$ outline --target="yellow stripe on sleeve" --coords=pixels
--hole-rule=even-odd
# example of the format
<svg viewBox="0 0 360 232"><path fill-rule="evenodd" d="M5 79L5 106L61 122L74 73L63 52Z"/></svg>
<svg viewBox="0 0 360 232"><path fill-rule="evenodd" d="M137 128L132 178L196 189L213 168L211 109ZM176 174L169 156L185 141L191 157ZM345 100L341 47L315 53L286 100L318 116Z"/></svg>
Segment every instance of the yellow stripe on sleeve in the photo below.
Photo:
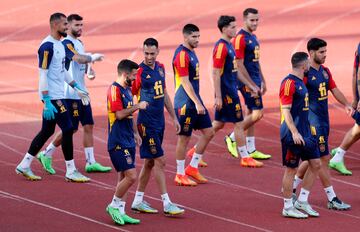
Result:
<svg viewBox="0 0 360 232"><path fill-rule="evenodd" d="M290 94L291 83L292 81L291 80L287 80L285 84L285 88L284 93L285 96L289 96Z"/></svg>
<svg viewBox="0 0 360 232"><path fill-rule="evenodd" d="M112 101L115 102L116 100L117 95L116 90L117 90L116 86L112 86L111 91Z"/></svg>
<svg viewBox="0 0 360 232"><path fill-rule="evenodd" d="M224 45L223 43L220 43L218 46L216 54L216 59L220 59L221 57L222 52Z"/></svg>
<svg viewBox="0 0 360 232"><path fill-rule="evenodd" d="M243 35L238 35L235 39L235 48L236 50L240 49L240 42Z"/></svg>
<svg viewBox="0 0 360 232"><path fill-rule="evenodd" d="M181 68L185 68L185 51L181 51L180 54L180 66Z"/></svg>
<svg viewBox="0 0 360 232"><path fill-rule="evenodd" d="M44 51L42 65L42 69L47 69L48 61L48 57L49 51Z"/></svg>
<svg viewBox="0 0 360 232"><path fill-rule="evenodd" d="M79 54L77 52L72 45L73 44L68 43L67 46L68 49L75 54Z"/></svg>

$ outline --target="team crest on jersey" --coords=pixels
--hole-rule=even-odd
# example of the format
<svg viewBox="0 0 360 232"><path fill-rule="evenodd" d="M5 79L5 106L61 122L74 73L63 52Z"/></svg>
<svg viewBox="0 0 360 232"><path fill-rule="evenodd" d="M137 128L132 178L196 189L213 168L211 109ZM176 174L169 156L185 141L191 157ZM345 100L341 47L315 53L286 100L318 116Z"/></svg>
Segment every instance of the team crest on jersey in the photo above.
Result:
<svg viewBox="0 0 360 232"><path fill-rule="evenodd" d="M73 102L72 106L74 110L77 110L78 109L78 105L77 102Z"/></svg>
<svg viewBox="0 0 360 232"><path fill-rule="evenodd" d="M63 104L61 100L57 100L56 103L59 107L63 106Z"/></svg>
<svg viewBox="0 0 360 232"><path fill-rule="evenodd" d="M249 44L253 43L251 42L253 41L249 40Z"/></svg>
<svg viewBox="0 0 360 232"><path fill-rule="evenodd" d="M319 148L320 152L324 152L325 150L325 144L319 144Z"/></svg>
<svg viewBox="0 0 360 232"><path fill-rule="evenodd" d="M325 79L328 79L329 77L328 73L324 70L323 71L323 75Z"/></svg>
<svg viewBox="0 0 360 232"><path fill-rule="evenodd" d="M256 106L260 106L260 99L256 99L255 102Z"/></svg>
<svg viewBox="0 0 360 232"><path fill-rule="evenodd" d="M160 76L162 77L166 76L164 74L164 72L162 68L159 68L158 73L159 71Z"/></svg>
<svg viewBox="0 0 360 232"><path fill-rule="evenodd" d="M155 155L157 152L156 146L150 146L150 150L151 154Z"/></svg>

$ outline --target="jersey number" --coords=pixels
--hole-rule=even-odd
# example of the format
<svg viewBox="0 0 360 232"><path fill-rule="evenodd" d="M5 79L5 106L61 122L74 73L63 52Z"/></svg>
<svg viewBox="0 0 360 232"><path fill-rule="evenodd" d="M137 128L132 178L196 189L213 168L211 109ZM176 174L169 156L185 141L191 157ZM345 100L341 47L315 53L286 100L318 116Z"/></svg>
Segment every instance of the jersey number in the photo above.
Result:
<svg viewBox="0 0 360 232"><path fill-rule="evenodd" d="M308 108L309 106L309 99L308 94L307 92L304 99L305 103L305 108Z"/></svg>
<svg viewBox="0 0 360 232"><path fill-rule="evenodd" d="M254 57L256 57L252 60L254 61L258 61L260 57L260 51L259 46L255 46L254 53Z"/></svg>

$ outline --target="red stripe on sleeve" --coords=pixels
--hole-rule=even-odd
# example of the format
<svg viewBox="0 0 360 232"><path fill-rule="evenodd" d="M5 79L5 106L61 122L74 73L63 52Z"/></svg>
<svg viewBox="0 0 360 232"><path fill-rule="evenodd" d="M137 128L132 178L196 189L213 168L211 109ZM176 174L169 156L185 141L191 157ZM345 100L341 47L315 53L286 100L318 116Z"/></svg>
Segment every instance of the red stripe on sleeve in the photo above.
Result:
<svg viewBox="0 0 360 232"><path fill-rule="evenodd" d="M174 61L174 65L180 77L187 76L189 76L189 56L187 52L183 50L177 54L177 55Z"/></svg>
<svg viewBox="0 0 360 232"><path fill-rule="evenodd" d="M280 95L280 101L282 105L287 105L292 104L293 98L293 96L295 92L295 83L293 80L287 79L282 84L280 88L280 92L279 97Z"/></svg>
<svg viewBox="0 0 360 232"><path fill-rule="evenodd" d="M121 95L120 90L117 86L113 85L112 84L108 90L108 94L107 95L109 107L109 111L114 112L123 110L123 106L122 99Z"/></svg>
<svg viewBox="0 0 360 232"><path fill-rule="evenodd" d="M132 85L132 89L131 87L132 93L134 95L138 95L140 93L141 85L141 76L143 72L143 68L141 67L140 67L137 72L136 78Z"/></svg>
<svg viewBox="0 0 360 232"><path fill-rule="evenodd" d="M226 57L228 52L227 47L225 43L219 43L215 48L213 54L213 67L215 68L222 69L224 66L226 59Z"/></svg>

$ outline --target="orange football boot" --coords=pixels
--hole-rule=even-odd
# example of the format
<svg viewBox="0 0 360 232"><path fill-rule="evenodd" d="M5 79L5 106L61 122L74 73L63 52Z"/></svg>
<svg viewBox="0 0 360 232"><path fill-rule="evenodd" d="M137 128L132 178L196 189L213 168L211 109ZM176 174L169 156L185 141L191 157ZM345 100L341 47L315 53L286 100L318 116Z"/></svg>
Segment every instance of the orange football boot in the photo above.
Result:
<svg viewBox="0 0 360 232"><path fill-rule="evenodd" d="M186 175L176 174L175 179L175 181L174 179L176 185L181 186L195 186L198 184L187 177L189 176Z"/></svg>
<svg viewBox="0 0 360 232"><path fill-rule="evenodd" d="M197 183L207 183L208 181L205 177L201 175L198 169L199 168L195 168L189 165L188 165L186 169L185 170L186 175L187 175L195 179Z"/></svg>
<svg viewBox="0 0 360 232"><path fill-rule="evenodd" d="M263 163L254 159L251 157L244 157L246 158L241 158L241 166L246 167L262 167L263 165Z"/></svg>
<svg viewBox="0 0 360 232"><path fill-rule="evenodd" d="M192 158L192 157L195 151L195 147L192 147L192 148L188 150L187 155L191 160ZM206 167L209 165L202 159L200 159L199 163L199 167Z"/></svg>

